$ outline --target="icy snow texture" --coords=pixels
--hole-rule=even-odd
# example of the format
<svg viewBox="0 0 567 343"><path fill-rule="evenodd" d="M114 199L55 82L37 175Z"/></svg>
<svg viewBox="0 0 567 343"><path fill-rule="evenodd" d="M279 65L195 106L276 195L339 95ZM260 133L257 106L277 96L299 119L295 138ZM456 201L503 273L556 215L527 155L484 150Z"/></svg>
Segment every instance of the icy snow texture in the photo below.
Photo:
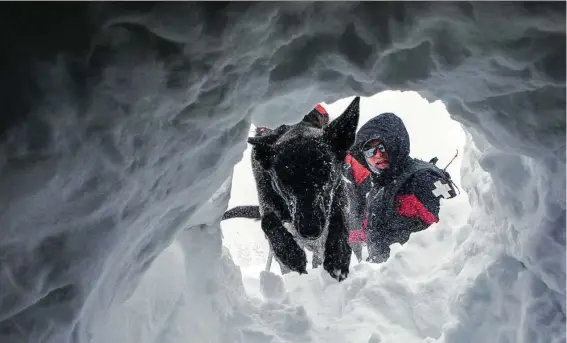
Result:
<svg viewBox="0 0 567 343"><path fill-rule="evenodd" d="M260 126L296 121L319 101L329 102L353 94L370 95L386 89L414 90L431 100L442 99L451 114L465 126L475 144L470 144L462 178L474 208L468 231L462 233L451 257L458 263L448 301L451 318L441 332L439 342L545 342L565 340L565 3L516 3L234 3L226 5L212 2L200 4L146 3L1 4L0 19L3 24L0 93L0 342L47 342L251 342L269 338L259 329L243 329L270 319L268 314L283 313L277 335L284 338L288 329L309 330L311 324L303 309L263 303L263 316L243 294L239 273L222 247L218 221L228 202L232 168L242 156L251 118ZM389 272L396 278L405 273L402 267ZM487 182L476 182L478 173Z"/></svg>

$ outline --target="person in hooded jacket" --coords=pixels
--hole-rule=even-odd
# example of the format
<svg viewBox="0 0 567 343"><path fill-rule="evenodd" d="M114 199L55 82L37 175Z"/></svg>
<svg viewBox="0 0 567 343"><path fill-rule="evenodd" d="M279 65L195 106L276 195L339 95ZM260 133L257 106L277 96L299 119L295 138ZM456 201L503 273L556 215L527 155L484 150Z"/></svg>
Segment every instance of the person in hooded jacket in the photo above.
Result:
<svg viewBox="0 0 567 343"><path fill-rule="evenodd" d="M350 229L349 240L351 246L363 243L367 244L370 262L383 262L389 257L391 244L396 243L404 244L408 240L411 233L423 230L439 220L440 198L450 199L456 195L449 174L430 163L410 157L410 141L408 132L402 120L393 113L383 113L370 120L361 127L357 134L355 142L345 160L345 170L344 175L347 180L349 196L350 225L356 227ZM360 262L362 257L355 251Z"/></svg>

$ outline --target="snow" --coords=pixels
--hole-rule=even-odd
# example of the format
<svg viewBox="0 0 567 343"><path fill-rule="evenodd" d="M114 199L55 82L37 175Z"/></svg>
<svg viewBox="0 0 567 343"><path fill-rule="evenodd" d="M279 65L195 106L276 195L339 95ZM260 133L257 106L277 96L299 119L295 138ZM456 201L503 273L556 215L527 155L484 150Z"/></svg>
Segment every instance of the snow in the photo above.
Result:
<svg viewBox="0 0 567 343"><path fill-rule="evenodd" d="M414 234L404 246L394 244L392 257L383 264L356 263L353 255L350 278L341 283L334 282L321 268L308 270L309 275L287 274L282 279L277 263L273 263L272 273L262 272L268 252L268 246L258 222L247 219L231 219L222 223L224 242L242 271L245 288L249 296L285 304L287 308L300 307L311 327L308 339L303 331L298 334L292 328L281 341L341 342L564 342L565 311L552 306L564 306L564 297L530 272L523 261L513 258L501 242L508 237L495 230L493 219L479 205L487 206L490 212L499 207L494 201L495 188L490 174L479 166L481 152L439 102L429 103L415 93L383 92L361 100L361 126L375 114L387 111L397 113L408 127L415 156L425 159L439 155L441 164L457 149L462 153L448 169L455 178L463 175L459 187L465 191L452 200L442 200L441 221L423 232ZM249 146L242 161L235 166L229 206L257 204L250 163ZM348 104L350 98L325 105L332 118L336 117ZM558 242L546 239L548 257L565 255ZM502 174L506 175L511 186L526 184L519 173L505 169ZM564 269L564 259L544 260L550 264L550 272ZM551 285L560 290L557 278L550 277Z"/></svg>
<svg viewBox="0 0 567 343"><path fill-rule="evenodd" d="M278 262L273 263L272 274L263 271L268 252L268 246L258 222L247 219L230 219L221 223L224 239L223 243L230 251L236 264L240 266L246 290L250 296L285 303L289 306L302 306L313 328L308 339L313 342L368 342L372 336L387 342L421 342L428 337L439 337L444 323L450 318L447 307L452 284L458 273L452 257L458 239L467 229L466 224L471 210L466 193L462 193L452 200L442 200L441 222L426 231L413 235L405 246L393 245L393 257L382 265L373 265L365 262L357 264L353 254L352 270L348 279L341 283L335 282L319 268L315 270L310 269L308 275L286 274L282 280ZM444 106L438 102L430 103L413 92L394 92L388 91L361 100L361 117L359 127L378 113L391 111L399 115L407 126L417 157L428 159L434 156L440 156L440 166L446 164L458 148L462 152L465 142L465 134L459 124L451 120ZM242 159L235 167L229 207L258 203L250 163L250 146ZM343 99L332 104L324 104L331 118L336 118L348 104L350 99ZM448 171L458 180L463 154L449 166ZM289 341L301 341L304 336L297 336ZM265 296L264 291L276 293Z"/></svg>
<svg viewBox="0 0 567 343"><path fill-rule="evenodd" d="M4 5L0 14L6 33L1 38L3 76L0 82L0 343L62 343L105 342L142 343L214 342L425 342L448 343L477 342L563 342L565 331L565 3L540 3L238 3L228 5L161 3L154 5L107 3L55 4L38 11L34 4ZM304 276L286 275L283 289L276 290L279 279L263 274L264 285L273 286L272 301L265 301L259 289L266 248L255 222L235 219L223 224L224 241L218 221L230 202L254 203L255 191L252 182L237 175L247 156L245 140L251 124L272 126L296 121L318 102L330 103L355 95L369 96L388 89L417 92L433 103L427 105L413 93L402 101L380 101L365 111L405 111L411 103L413 154L427 159L437 154L442 165L453 156L455 147L465 144L450 173L461 176L462 199L445 203L442 223L414 236L383 265L356 264L349 278L339 285L317 269ZM467 135L451 137L453 130L426 130L419 120L443 111L443 104ZM431 134L445 138L431 146ZM375 97L397 97L396 93L381 93ZM243 158L232 180L232 169Z"/></svg>

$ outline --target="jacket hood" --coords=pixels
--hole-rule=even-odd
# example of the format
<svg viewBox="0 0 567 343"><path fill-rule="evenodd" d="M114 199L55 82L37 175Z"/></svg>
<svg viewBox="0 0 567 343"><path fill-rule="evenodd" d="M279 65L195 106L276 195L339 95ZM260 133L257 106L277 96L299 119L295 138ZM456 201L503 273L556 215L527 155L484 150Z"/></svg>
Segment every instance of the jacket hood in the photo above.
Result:
<svg viewBox="0 0 567 343"><path fill-rule="evenodd" d="M403 122L399 117L392 113L382 113L369 121L362 126L356 136L355 142L351 148L351 152L356 159L365 165L368 169L372 170L363 155L363 147L369 140L378 139L383 143L389 158L390 166L385 170L386 174L394 174L406 164L409 159L410 147L410 139L406 128Z"/></svg>

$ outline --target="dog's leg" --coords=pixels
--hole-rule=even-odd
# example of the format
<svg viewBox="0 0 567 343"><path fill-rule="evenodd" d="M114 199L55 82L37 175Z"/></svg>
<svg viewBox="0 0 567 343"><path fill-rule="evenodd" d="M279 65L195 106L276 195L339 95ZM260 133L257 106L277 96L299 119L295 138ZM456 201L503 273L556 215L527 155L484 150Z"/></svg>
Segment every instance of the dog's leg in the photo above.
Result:
<svg viewBox="0 0 567 343"><path fill-rule="evenodd" d="M323 267L331 276L339 281L346 279L348 275L352 250L348 242L348 232L345 225L344 216L342 211L337 204L333 204L333 213L329 225L329 230L327 239L325 243L325 255L323 263Z"/></svg>
<svg viewBox="0 0 567 343"><path fill-rule="evenodd" d="M322 249L318 249L313 253L312 268L314 269L318 268L323 262L323 255L320 250Z"/></svg>
<svg viewBox="0 0 567 343"><path fill-rule="evenodd" d="M324 253L324 246L327 235L325 233L315 241L310 242L310 251L311 251L313 255L312 262L312 268L315 269L322 265L323 261Z"/></svg>
<svg viewBox="0 0 567 343"><path fill-rule="evenodd" d="M274 212L269 212L264 215L262 219L261 226L269 242L275 257L280 263L301 274L306 274L307 272L306 268L307 262L306 255L304 251L296 242L291 234L282 226L281 222Z"/></svg>

